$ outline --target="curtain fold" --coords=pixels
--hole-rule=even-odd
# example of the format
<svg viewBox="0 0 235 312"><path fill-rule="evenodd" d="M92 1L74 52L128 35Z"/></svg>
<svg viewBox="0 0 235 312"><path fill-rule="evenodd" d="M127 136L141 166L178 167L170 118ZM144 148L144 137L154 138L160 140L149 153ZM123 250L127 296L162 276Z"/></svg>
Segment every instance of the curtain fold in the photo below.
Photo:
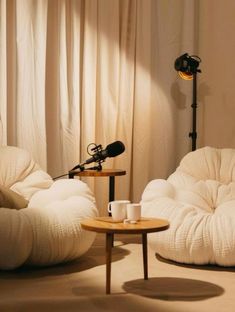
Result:
<svg viewBox="0 0 235 312"><path fill-rule="evenodd" d="M47 143L47 149L48 169L54 177L69 170L74 162L78 161L80 156L80 149L81 97L81 82L80 78L81 66L81 53L82 49L81 32L82 27L80 16L82 8L82 1L59 1L48 1L48 15L47 20L48 24L47 33L47 52L46 75L46 121Z"/></svg>
<svg viewBox="0 0 235 312"><path fill-rule="evenodd" d="M6 37L7 25L6 4L6 0L0 2L0 97L1 101L0 110L0 144L2 145L6 145L7 143L7 103L6 98L7 100L7 65L6 48L7 42Z"/></svg>
<svg viewBox="0 0 235 312"><path fill-rule="evenodd" d="M189 150L189 143L182 143L182 134L189 130L190 121L190 108L181 108L174 105L180 98L181 87L190 94L190 87L176 82L176 74L173 68L174 59L187 49L189 53L195 49L194 27L197 1L133 0L8 0L0 0L0 56L1 72L0 77L1 113L1 144L15 145L29 150L39 164L53 176L64 174L76 165L90 157L87 153L87 144L94 142L104 147L117 140L123 141L127 150L116 158L107 158L102 168L117 168L126 170L128 175L116 178L116 198L139 201L144 188L150 179L167 176L175 169L178 159ZM106 214L108 194L108 178L89 178L85 180L94 191L101 214Z"/></svg>
<svg viewBox="0 0 235 312"><path fill-rule="evenodd" d="M44 169L47 167L46 156L46 140L45 117L45 74L46 52L47 4L44 0L38 1L26 0L24 1L16 1L16 14L15 33L16 61L15 78L16 82L15 95L15 103L11 103L15 106L15 114L16 132L13 141L15 144L33 152L36 156L38 161Z"/></svg>

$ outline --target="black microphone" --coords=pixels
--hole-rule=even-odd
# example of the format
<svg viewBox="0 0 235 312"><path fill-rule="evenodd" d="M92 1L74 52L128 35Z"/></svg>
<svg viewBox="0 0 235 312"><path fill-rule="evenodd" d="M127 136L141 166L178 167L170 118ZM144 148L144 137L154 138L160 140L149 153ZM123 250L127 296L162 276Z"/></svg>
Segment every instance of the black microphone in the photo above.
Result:
<svg viewBox="0 0 235 312"><path fill-rule="evenodd" d="M107 146L104 150L97 151L93 156L85 161L85 162L74 167L72 170L75 170L82 167L87 164L89 164L93 162L97 162L105 160L108 157L114 157L119 155L125 151L125 147L123 143L120 141L116 141L108 145Z"/></svg>

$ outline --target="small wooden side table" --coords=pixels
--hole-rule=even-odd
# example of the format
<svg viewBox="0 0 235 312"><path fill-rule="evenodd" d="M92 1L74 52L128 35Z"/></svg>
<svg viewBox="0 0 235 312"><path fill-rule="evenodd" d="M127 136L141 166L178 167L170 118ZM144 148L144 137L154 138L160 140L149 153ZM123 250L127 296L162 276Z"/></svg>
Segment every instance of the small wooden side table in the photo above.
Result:
<svg viewBox="0 0 235 312"><path fill-rule="evenodd" d="M143 259L144 275L144 279L148 279L147 251L147 233L162 231L168 229L169 225L168 221L163 219L149 218L143 218L135 224L128 224L121 222L112 222L112 217L98 217L94 219L85 219L81 221L81 226L86 230L93 231L99 233L106 233L106 294L110 294L111 274L111 260L114 235L114 233L125 234L142 234L142 243Z"/></svg>
<svg viewBox="0 0 235 312"><path fill-rule="evenodd" d="M126 172L125 170L117 169L103 169L99 171L95 170L87 169L88 170L81 171L73 170L69 172L69 176L70 178L74 178L74 176L87 177L109 177L109 202L114 200L115 196L115 176L121 176L126 174Z"/></svg>

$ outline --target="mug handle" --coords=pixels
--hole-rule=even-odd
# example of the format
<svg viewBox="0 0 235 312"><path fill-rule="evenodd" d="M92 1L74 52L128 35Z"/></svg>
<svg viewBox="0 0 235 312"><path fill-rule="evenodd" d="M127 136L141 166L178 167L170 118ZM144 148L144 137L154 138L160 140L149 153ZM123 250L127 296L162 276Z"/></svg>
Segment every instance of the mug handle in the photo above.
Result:
<svg viewBox="0 0 235 312"><path fill-rule="evenodd" d="M111 203L108 203L108 212L111 213Z"/></svg>

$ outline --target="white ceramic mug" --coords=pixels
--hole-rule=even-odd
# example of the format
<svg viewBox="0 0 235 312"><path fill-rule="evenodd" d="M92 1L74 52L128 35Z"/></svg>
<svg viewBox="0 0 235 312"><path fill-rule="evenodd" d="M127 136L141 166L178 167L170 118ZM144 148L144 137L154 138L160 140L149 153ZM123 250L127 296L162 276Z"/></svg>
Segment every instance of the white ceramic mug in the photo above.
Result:
<svg viewBox="0 0 235 312"><path fill-rule="evenodd" d="M141 219L141 204L137 203L131 203L127 204L127 219L131 221L137 221Z"/></svg>
<svg viewBox="0 0 235 312"><path fill-rule="evenodd" d="M127 210L126 206L131 202L128 200L114 200L116 201L109 202L108 207L108 212L111 213L113 221L122 221L125 219L126 219L127 214Z"/></svg>

